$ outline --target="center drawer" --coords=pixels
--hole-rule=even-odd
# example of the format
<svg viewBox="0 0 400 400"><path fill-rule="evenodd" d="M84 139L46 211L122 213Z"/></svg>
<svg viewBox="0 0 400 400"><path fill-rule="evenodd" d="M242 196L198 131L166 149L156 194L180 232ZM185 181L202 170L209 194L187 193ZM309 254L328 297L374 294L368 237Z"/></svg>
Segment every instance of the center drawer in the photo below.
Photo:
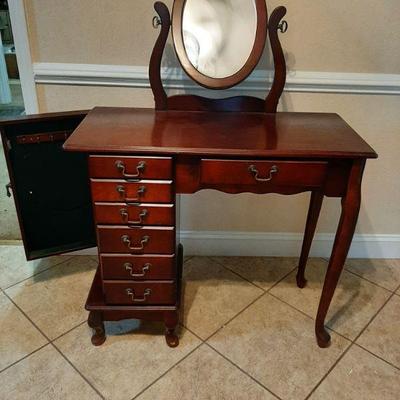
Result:
<svg viewBox="0 0 400 400"><path fill-rule="evenodd" d="M240 160L226 160L204 159L201 162L201 183L206 184L224 184L229 185L233 184L248 185L267 185L290 186L305 186L310 187L317 186L321 186L324 182L328 166L328 162L288 161L280 161Z"/></svg>
<svg viewBox="0 0 400 400"><path fill-rule="evenodd" d="M95 202L130 202L134 203L139 202L147 202L168 203L172 202L172 181L151 181L145 180L134 182L128 182L123 180L91 179L92 200Z"/></svg>
<svg viewBox="0 0 400 400"><path fill-rule="evenodd" d="M141 254L145 253L150 254L174 254L175 250L175 231L174 227L158 227L154 226L136 227L113 226L97 225L99 253L122 253Z"/></svg>
<svg viewBox="0 0 400 400"><path fill-rule="evenodd" d="M174 305L176 302L176 284L172 281L154 281L132 282L126 281L120 282L104 281L103 285L106 303L110 304L131 305Z"/></svg>
<svg viewBox="0 0 400 400"><path fill-rule="evenodd" d="M94 207L96 222L99 224L115 224L142 225L174 225L175 217L175 208L173 204L164 204L120 203L95 203Z"/></svg>

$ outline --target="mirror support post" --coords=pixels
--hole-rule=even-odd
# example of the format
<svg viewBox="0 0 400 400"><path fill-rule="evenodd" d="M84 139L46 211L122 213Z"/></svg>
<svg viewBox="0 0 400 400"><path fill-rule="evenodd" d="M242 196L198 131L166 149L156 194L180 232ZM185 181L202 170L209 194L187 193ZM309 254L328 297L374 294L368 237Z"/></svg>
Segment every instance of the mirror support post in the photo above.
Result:
<svg viewBox="0 0 400 400"><path fill-rule="evenodd" d="M167 95L163 86L161 74L161 63L167 39L169 34L171 23L171 16L168 7L163 3L158 1L154 4L154 8L160 18L161 24L161 30L152 52L149 67L149 76L151 88L154 96L156 110L167 110Z"/></svg>
<svg viewBox="0 0 400 400"><path fill-rule="evenodd" d="M265 111L268 113L276 113L278 104L286 83L286 63L284 53L279 38L278 31L287 32L281 27L285 26L287 30L287 23L283 25L281 23L282 18L285 16L287 11L285 7L281 6L276 8L270 16L268 24L268 30L274 61L274 68L275 70L273 83L269 93L265 101Z"/></svg>

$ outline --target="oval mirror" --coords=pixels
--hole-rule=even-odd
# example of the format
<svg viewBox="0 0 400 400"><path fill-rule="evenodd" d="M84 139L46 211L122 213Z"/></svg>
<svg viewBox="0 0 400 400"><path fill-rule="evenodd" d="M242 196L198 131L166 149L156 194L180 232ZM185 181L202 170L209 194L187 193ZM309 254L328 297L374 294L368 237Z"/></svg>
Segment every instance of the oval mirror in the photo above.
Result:
<svg viewBox="0 0 400 400"><path fill-rule="evenodd" d="M221 89L229 88L243 81L253 70L261 57L265 44L267 32L267 12L265 0L175 0L172 20L174 43L179 60L186 73L199 84L208 88Z"/></svg>

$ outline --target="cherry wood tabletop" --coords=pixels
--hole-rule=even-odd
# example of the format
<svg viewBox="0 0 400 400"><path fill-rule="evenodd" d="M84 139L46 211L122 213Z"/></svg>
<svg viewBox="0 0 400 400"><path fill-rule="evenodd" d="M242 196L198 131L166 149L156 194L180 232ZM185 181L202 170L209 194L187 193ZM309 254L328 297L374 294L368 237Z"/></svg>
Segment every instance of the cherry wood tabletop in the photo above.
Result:
<svg viewBox="0 0 400 400"><path fill-rule="evenodd" d="M96 107L86 117L64 144L64 150L71 151L98 153L126 153L171 155L175 154L196 155L213 155L242 157L251 156L255 157L338 158L378 158L375 152L338 114L316 113L280 113L272 114L245 112L238 113L171 111L159 111L151 109Z"/></svg>

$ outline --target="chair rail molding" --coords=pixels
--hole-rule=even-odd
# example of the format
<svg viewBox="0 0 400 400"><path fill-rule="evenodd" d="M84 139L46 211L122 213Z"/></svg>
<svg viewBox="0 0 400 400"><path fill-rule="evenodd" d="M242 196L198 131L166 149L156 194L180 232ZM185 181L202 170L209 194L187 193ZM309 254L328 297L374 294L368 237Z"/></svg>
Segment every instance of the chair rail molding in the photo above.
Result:
<svg viewBox="0 0 400 400"><path fill-rule="evenodd" d="M33 67L35 83L40 84L99 86L150 88L147 66L106 65L96 64L48 63L34 63ZM297 71L291 71L288 75L285 91L290 92L331 93L362 94L400 95L400 74L382 74L360 73ZM168 89L183 90L189 89L194 90L204 90L199 86L193 83L180 68L163 68L163 78ZM266 92L266 83L271 83L273 78L273 71L261 70L255 70L245 82L229 90L237 91Z"/></svg>
<svg viewBox="0 0 400 400"><path fill-rule="evenodd" d="M296 233L219 231L188 231L182 230L180 237L185 249L185 253L189 255L212 256L268 256L299 257L304 234ZM400 235L374 234L356 234L353 239L348 258L384 258L388 259L400 257ZM328 233L320 233L315 235L309 256L330 258L335 235Z"/></svg>

